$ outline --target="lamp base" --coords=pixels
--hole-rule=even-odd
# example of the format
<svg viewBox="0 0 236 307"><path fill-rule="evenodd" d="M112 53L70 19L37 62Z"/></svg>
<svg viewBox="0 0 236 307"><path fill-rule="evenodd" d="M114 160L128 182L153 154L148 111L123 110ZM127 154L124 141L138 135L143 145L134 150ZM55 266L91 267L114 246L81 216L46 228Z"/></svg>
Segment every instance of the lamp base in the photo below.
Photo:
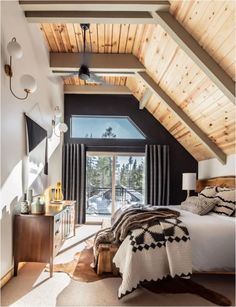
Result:
<svg viewBox="0 0 236 307"><path fill-rule="evenodd" d="M10 65L9 64L5 64L4 67L5 72L8 77L12 77L13 75L12 69Z"/></svg>
<svg viewBox="0 0 236 307"><path fill-rule="evenodd" d="M187 190L187 192L186 201L190 196L190 190Z"/></svg>

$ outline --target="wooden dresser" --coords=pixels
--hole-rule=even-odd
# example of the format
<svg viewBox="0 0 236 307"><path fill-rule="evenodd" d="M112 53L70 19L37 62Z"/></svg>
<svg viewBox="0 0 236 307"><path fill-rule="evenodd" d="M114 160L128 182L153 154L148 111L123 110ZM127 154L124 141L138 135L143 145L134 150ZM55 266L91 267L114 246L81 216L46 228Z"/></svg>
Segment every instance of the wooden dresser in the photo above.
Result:
<svg viewBox="0 0 236 307"><path fill-rule="evenodd" d="M21 214L14 217L14 235L13 239L14 249L14 276L17 276L18 264L20 262L44 262L50 264L50 276L52 276L53 270L53 259L57 254L66 238L75 234L75 201L64 201L63 204L51 204L47 206L46 213L43 215L25 215Z"/></svg>

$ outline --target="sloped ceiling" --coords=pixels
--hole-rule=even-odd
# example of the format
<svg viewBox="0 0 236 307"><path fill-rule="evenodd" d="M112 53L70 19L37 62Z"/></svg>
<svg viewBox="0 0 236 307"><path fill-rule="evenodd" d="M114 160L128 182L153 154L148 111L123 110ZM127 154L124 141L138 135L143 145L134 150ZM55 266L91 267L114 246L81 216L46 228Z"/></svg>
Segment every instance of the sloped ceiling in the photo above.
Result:
<svg viewBox="0 0 236 307"><path fill-rule="evenodd" d="M87 37L87 51L97 53L133 53L142 63L146 68L148 73L155 81L162 88L202 131L228 155L235 152L235 107L228 99L193 61L159 25L131 25L127 24L117 25L92 24ZM178 1L172 0L170 8L170 12L224 70L231 78L235 80L235 1ZM190 152L198 160L213 158L212 154L172 112L172 111L153 94L146 105L147 110ZM51 52L83 52L82 32L79 24L42 24L41 28ZM145 86L137 77L106 77L106 81L112 84L128 86L136 97L140 100L144 94ZM65 84L73 84L84 85L84 82L75 77L64 79Z"/></svg>

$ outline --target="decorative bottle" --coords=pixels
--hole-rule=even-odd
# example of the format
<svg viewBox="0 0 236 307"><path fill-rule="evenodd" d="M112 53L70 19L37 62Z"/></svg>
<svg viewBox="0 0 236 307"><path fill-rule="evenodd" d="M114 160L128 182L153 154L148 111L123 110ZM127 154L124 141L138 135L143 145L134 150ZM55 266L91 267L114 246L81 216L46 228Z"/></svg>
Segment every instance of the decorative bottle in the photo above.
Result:
<svg viewBox="0 0 236 307"><path fill-rule="evenodd" d="M25 192L24 196L24 200L22 201L21 202L21 206L20 210L21 214L29 214L30 210L29 211L30 207L29 209L29 204L27 200L27 195Z"/></svg>
<svg viewBox="0 0 236 307"><path fill-rule="evenodd" d="M56 188L55 191L55 200L57 201L61 201L63 200L63 196L62 191L61 182L57 182Z"/></svg>

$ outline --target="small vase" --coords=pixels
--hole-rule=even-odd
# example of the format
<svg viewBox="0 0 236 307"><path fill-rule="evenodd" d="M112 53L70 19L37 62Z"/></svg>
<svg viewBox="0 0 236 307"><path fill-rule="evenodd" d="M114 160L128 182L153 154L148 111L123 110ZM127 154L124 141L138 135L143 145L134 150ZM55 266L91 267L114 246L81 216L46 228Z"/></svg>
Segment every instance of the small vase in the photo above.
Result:
<svg viewBox="0 0 236 307"><path fill-rule="evenodd" d="M45 212L45 203L40 201L40 197L38 197L37 200L34 201L31 205L31 213L34 214L38 215L46 213Z"/></svg>
<svg viewBox="0 0 236 307"><path fill-rule="evenodd" d="M22 202L21 200L20 210L21 214L29 214L30 210L28 201L26 199L27 197L25 192L24 196L24 200Z"/></svg>

